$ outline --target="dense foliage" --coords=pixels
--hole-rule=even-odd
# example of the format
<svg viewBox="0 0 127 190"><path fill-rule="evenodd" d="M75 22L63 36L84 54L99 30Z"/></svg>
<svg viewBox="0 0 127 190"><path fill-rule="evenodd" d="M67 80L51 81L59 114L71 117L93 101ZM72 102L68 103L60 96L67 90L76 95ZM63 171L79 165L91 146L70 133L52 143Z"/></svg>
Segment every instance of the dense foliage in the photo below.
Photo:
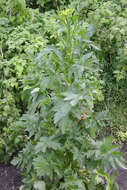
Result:
<svg viewBox="0 0 127 190"><path fill-rule="evenodd" d="M10 161L21 168L24 177L23 182L22 190L58 190L72 190L76 189L87 190L101 189L114 190L118 189L118 185L114 183L114 176L110 177L107 172L111 164L115 169L117 164L124 168L124 161L122 153L118 152L118 144L125 143L127 139L126 128L126 117L127 113L126 106L127 40L127 25L126 27L127 4L125 0L116 1L90 0L71 1L63 0L12 0L2 0L0 3L0 88L0 161L6 163Z"/></svg>

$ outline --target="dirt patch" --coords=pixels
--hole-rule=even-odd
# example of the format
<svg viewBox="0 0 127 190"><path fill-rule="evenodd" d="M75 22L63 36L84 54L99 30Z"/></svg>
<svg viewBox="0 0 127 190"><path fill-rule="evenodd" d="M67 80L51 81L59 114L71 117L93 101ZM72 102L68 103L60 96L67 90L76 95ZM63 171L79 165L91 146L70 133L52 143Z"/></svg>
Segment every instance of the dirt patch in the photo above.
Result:
<svg viewBox="0 0 127 190"><path fill-rule="evenodd" d="M117 171L117 174L116 181L119 186L119 190L127 190L127 169L123 169L119 167L118 166L116 173ZM127 149L125 146L119 150L122 152L123 152L126 163L127 166ZM115 171L111 168L110 169L109 174L112 175Z"/></svg>
<svg viewBox="0 0 127 190"><path fill-rule="evenodd" d="M127 170L121 169L119 167L118 171L118 175L116 180L119 186L120 190L127 190Z"/></svg>
<svg viewBox="0 0 127 190"><path fill-rule="evenodd" d="M120 190L127 190L127 169L118 168L118 175L116 180L119 186ZM121 150L122 153L123 151L126 163L126 167L127 165L127 149L126 144Z"/></svg>
<svg viewBox="0 0 127 190"><path fill-rule="evenodd" d="M0 163L0 190L19 190L19 188L22 184L22 179L21 175L20 170L15 167L11 165L5 165Z"/></svg>

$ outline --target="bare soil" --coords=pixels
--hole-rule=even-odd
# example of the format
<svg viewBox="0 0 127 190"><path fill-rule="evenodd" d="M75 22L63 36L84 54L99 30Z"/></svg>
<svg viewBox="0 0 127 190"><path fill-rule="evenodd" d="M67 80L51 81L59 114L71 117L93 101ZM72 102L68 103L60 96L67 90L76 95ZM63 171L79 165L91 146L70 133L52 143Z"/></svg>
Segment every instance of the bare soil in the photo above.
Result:
<svg viewBox="0 0 127 190"><path fill-rule="evenodd" d="M0 163L0 190L19 190L19 189L22 184L22 179L20 170L15 167L11 165L5 165Z"/></svg>
<svg viewBox="0 0 127 190"><path fill-rule="evenodd" d="M127 190L127 169L123 169L119 167L117 169L117 174L116 181L119 186L119 190ZM124 153L124 156L126 164L127 166L127 145L123 145L125 146L119 150ZM115 171L111 168L109 174L112 175Z"/></svg>

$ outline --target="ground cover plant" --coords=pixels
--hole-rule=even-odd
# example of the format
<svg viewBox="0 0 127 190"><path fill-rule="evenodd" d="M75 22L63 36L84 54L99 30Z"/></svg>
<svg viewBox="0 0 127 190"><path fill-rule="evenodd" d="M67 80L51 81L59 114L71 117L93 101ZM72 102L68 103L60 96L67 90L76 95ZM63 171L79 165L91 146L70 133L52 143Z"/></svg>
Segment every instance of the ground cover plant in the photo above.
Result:
<svg viewBox="0 0 127 190"><path fill-rule="evenodd" d="M42 36L42 32L43 24L44 23L40 22L41 18L38 11L32 11L26 9L27 15L27 19L25 13L21 16L19 11L19 17L17 16L17 12L11 14L9 20L8 17L9 11L18 10L18 9L14 7L13 3L8 5L6 2L7 9L3 8L3 12L1 14L1 21L0 19L1 26L1 30L0 37L1 41L0 52L1 52L0 57L1 61L0 70L1 75L0 82L1 86L0 97L0 127L1 133L0 137L1 155L1 160L8 161L8 154L11 156L13 152L15 152L17 146L21 145L23 141L25 135L24 130L20 128L20 123L17 123L18 118L20 117L25 110L27 105L27 101L25 99L22 95L23 85L22 81L26 74L33 54L38 52L42 50L42 48L46 42ZM21 13L22 11L21 7L20 9ZM7 152L7 157L5 156ZM3 3L1 7L3 7ZM15 128L15 130L12 129Z"/></svg>
<svg viewBox="0 0 127 190"><path fill-rule="evenodd" d="M2 0L0 3L0 40L0 70L1 74L0 79L1 88L0 95L0 148L1 162L10 162L20 167L24 176L22 190L30 190L35 189L42 190L72 190L76 189L87 190L96 190L105 189L109 190L118 189L118 185L114 183L115 176L110 177L108 173L109 165L116 168L116 164L124 168L124 162L123 155L118 150L118 143L121 144L126 141L126 69L126 2L122 0L118 2L114 0L110 1L91 0L85 1L59 1L29 0L25 2L20 0L8 1Z"/></svg>

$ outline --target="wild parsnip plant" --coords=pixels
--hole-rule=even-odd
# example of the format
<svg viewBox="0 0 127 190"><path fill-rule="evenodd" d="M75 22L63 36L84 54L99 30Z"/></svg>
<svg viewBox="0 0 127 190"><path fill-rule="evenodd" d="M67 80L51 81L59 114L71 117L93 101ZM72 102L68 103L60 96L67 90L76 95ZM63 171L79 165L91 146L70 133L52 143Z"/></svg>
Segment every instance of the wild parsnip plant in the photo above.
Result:
<svg viewBox="0 0 127 190"><path fill-rule="evenodd" d="M70 8L59 12L57 16L57 20L59 24L58 35L58 44L46 46L42 52L40 52L33 62L31 68L25 81L26 85L31 87L28 111L21 119L28 133L28 142L17 158L12 161L13 164L17 164L22 168L25 177L23 190L36 188L34 189L71 190L78 189L82 190L103 189L104 180L98 176L103 176L107 182L107 188L108 190L112 188L112 184L109 176L106 174L109 164L113 164L114 168L116 163L120 163L122 166L123 161L122 154L117 151L118 146L112 144L112 139L108 138L101 141L96 141L95 134L99 129L98 123L105 119L103 112L95 112L94 105L96 101L103 101L103 96L101 90L102 86L102 82L99 77L101 72L98 60L95 55L95 51L100 51L89 38L88 31L80 21L78 13L73 9Z"/></svg>

